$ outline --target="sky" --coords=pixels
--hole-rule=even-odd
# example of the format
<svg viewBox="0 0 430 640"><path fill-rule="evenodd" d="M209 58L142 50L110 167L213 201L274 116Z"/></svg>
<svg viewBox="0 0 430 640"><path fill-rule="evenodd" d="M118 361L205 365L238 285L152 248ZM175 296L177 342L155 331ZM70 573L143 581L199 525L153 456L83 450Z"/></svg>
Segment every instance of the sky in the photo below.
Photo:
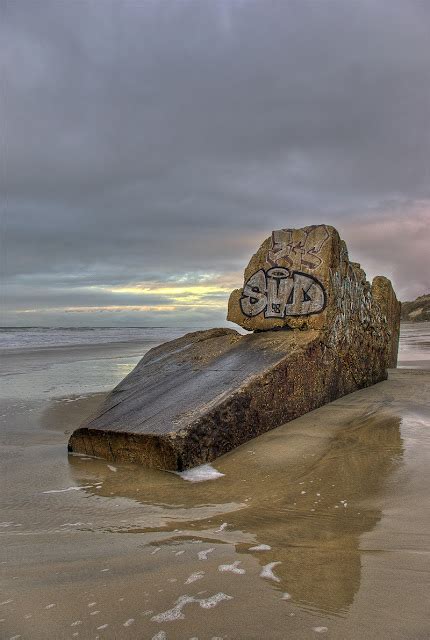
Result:
<svg viewBox="0 0 430 640"><path fill-rule="evenodd" d="M243 267L272 229L324 223L334 225L348 244L350 258L361 263L369 278L379 274L390 277L400 300L410 300L430 290L430 2L414 0L233 0L0 0L1 79L1 325L8 326L212 326L224 324L229 291L243 284Z"/></svg>

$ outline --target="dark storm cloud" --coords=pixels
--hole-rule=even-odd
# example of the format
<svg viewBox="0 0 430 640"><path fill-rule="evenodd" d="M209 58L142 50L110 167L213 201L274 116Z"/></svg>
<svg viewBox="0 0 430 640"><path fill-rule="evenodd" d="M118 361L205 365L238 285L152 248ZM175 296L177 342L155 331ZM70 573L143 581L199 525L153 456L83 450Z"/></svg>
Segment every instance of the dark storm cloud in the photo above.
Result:
<svg viewBox="0 0 430 640"><path fill-rule="evenodd" d="M76 291L79 287L165 280L187 272L228 273L239 271L248 256L272 228L322 222L333 223L359 254L372 260L372 268L385 274L389 268L402 295L417 295L429 280L428 267L418 284L411 275L423 260L404 248L430 221L430 12L428 3L409 1L309 2L195 1L150 1L142 2L99 0L74 2L2 0L2 58L3 186L6 214L2 268L10 284L22 286L19 278L30 278L40 295L40 305L58 306L70 295L70 305L79 305L85 293ZM386 226L398 220L398 233L390 235L391 249L382 251ZM407 218L417 225L402 238L402 223ZM10 309L26 307L24 289L22 303L10 299ZM364 230L361 244L354 243L357 227ZM366 228L373 233L374 243L366 241Z"/></svg>

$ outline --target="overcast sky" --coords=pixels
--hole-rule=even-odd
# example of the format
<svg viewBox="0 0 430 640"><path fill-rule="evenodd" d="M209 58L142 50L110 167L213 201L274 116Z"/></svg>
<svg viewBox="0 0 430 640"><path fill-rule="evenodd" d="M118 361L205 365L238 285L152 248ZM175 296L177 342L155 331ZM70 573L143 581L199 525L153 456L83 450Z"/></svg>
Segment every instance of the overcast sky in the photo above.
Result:
<svg viewBox="0 0 430 640"><path fill-rule="evenodd" d="M272 229L322 223L334 224L347 242L351 258L361 263L370 278L379 273L391 277L400 299L410 299L430 291L430 3L425 0L279 0L195 0L0 0L2 157L1 174L3 220L1 264L3 279L2 325L212 325L224 323L228 291L242 284L242 271L249 258Z"/></svg>

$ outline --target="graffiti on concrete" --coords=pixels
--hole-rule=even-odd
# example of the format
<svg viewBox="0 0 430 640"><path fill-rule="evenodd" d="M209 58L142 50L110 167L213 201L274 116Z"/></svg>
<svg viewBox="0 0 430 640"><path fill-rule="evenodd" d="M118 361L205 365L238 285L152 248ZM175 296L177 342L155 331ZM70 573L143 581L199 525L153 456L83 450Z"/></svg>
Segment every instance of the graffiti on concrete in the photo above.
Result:
<svg viewBox="0 0 430 640"><path fill-rule="evenodd" d="M333 295L333 304L336 310L331 333L331 343L335 344L339 339L346 340L353 340L352 331L357 331L357 327L361 327L367 330L375 323L386 323L387 319L382 313L377 303L373 300L371 287L359 265L355 265L349 262L346 246L343 242L341 249L339 265L336 270L330 269L330 284ZM374 327L371 335L375 335L376 330Z"/></svg>
<svg viewBox="0 0 430 640"><path fill-rule="evenodd" d="M285 268L275 266L266 271L260 269L249 278L244 287L240 303L242 311L247 317L255 317L264 311L264 318L282 318L289 316L309 315L321 312L326 307L326 294L322 285L314 276L297 271L291 271Z"/></svg>
<svg viewBox="0 0 430 640"><path fill-rule="evenodd" d="M304 269L309 270L314 270L321 266L323 260L319 254L323 246L329 239L330 235L326 225L316 225L300 229L284 229L273 231L271 247L267 254L267 262L275 267L281 261L290 269L300 271Z"/></svg>

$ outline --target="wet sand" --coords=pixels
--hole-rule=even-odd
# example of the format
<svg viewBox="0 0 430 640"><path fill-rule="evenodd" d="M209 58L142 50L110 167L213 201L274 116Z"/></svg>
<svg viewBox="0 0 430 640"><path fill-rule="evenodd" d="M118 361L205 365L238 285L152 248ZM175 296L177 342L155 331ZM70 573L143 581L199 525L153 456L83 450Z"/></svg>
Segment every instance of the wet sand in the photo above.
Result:
<svg viewBox="0 0 430 640"><path fill-rule="evenodd" d="M430 576L429 456L430 452L430 380L427 326L407 328L407 349L401 350L401 368L390 372L389 380L345 397L270 432L217 460L212 466L222 475L196 483L176 474L111 463L82 456L67 456L66 445L69 434L103 397L100 386L107 390L130 369L141 355L136 344L126 353L120 348L70 350L9 355L2 379L1 428L1 556L0 637L29 639L98 638L227 640L263 638L410 639L422 640L430 638L428 603Z"/></svg>

